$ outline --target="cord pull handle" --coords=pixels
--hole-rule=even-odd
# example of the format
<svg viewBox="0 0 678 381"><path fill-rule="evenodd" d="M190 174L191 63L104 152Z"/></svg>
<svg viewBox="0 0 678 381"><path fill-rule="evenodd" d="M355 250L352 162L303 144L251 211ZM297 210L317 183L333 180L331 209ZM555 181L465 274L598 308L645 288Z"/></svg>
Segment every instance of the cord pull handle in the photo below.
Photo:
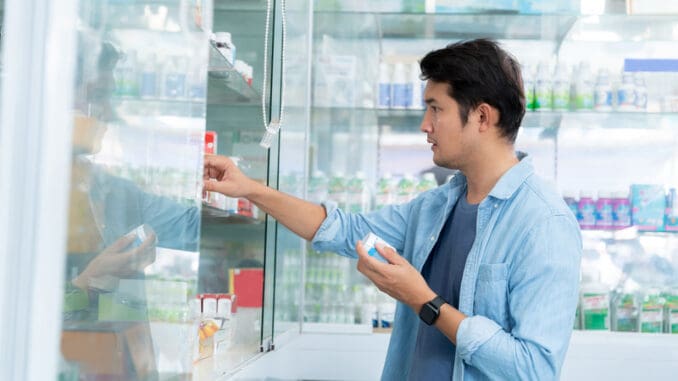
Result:
<svg viewBox="0 0 678 381"><path fill-rule="evenodd" d="M274 140L275 139L280 128L279 120L273 119L266 127L266 131L260 142L260 146L264 148L269 149Z"/></svg>

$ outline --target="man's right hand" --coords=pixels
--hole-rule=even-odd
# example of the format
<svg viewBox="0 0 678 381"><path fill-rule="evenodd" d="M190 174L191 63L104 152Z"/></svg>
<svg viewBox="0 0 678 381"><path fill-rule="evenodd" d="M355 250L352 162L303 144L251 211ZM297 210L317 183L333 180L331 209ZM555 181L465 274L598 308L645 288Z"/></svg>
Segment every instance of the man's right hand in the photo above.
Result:
<svg viewBox="0 0 678 381"><path fill-rule="evenodd" d="M205 154L204 159L203 186L204 191L218 192L232 198L247 197L258 183L252 180L243 174L237 166L234 161L227 157L219 155Z"/></svg>
<svg viewBox="0 0 678 381"><path fill-rule="evenodd" d="M223 156L206 154L204 160L203 191L217 192L233 198L246 198L255 204L260 209L274 218L296 234L307 240L312 239L326 216L325 207L283 193L247 177L239 170L233 160Z"/></svg>

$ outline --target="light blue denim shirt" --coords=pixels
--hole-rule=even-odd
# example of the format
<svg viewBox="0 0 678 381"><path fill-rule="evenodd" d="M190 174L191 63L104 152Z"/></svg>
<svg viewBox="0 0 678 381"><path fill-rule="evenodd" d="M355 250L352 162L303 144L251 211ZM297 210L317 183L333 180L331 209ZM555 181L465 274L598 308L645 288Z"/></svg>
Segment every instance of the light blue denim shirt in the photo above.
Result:
<svg viewBox="0 0 678 381"><path fill-rule="evenodd" d="M582 250L581 236L577 221L556 190L536 176L529 157L523 159L503 175L486 198L479 204L475 239L467 259L461 285L459 310L467 316L458 327L453 380L549 380L558 378L571 335L578 297L579 269ZM313 248L320 251L332 251L355 259L355 243L370 231L380 236L420 271L437 240L443 225L466 184L466 178L458 173L449 183L422 194L409 203L385 208L366 214L349 214L337 208L335 203L326 203L327 217L313 239ZM390 343L381 380L400 380L407 379L420 318L407 306L398 302Z"/></svg>

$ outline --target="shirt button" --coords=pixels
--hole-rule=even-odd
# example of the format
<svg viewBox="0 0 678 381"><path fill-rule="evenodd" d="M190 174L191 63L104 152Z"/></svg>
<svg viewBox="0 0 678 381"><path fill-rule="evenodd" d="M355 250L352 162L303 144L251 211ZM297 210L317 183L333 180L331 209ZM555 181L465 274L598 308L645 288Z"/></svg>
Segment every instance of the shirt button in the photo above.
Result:
<svg viewBox="0 0 678 381"><path fill-rule="evenodd" d="M494 204L494 208L497 208L498 206L498 204Z"/></svg>
<svg viewBox="0 0 678 381"><path fill-rule="evenodd" d="M431 241L435 241L435 236L431 236L430 239Z"/></svg>

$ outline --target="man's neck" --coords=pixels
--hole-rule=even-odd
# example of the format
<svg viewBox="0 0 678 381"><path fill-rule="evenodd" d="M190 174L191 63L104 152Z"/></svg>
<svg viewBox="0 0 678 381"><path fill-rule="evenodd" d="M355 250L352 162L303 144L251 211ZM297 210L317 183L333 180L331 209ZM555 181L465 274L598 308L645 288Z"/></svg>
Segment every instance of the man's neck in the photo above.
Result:
<svg viewBox="0 0 678 381"><path fill-rule="evenodd" d="M485 156L487 159L477 161L476 165L463 172L467 179L468 184L467 193L467 201L471 204L478 204L487 196L498 181L508 170L519 162L512 146L510 149L500 151L492 155Z"/></svg>

